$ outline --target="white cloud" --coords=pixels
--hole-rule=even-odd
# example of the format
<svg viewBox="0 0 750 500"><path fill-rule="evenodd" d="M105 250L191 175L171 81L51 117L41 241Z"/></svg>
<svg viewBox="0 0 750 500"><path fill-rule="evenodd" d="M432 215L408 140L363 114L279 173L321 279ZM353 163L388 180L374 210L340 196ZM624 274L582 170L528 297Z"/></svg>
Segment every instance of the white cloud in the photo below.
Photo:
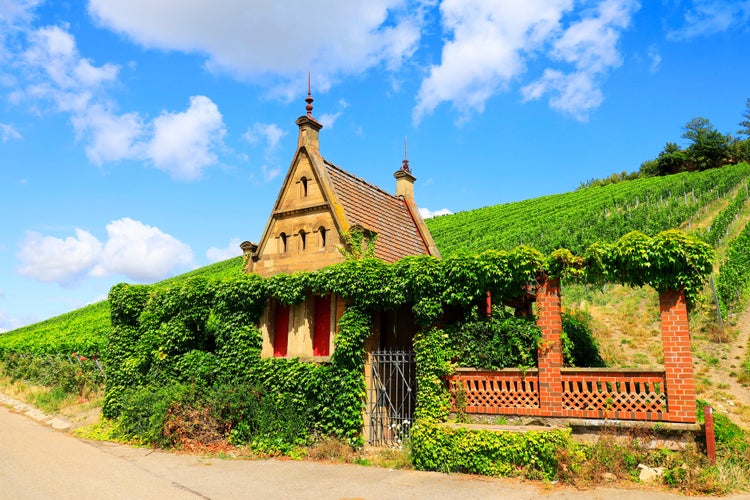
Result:
<svg viewBox="0 0 750 500"><path fill-rule="evenodd" d="M647 54L650 62L649 67L650 72L655 73L659 70L662 60L662 58L659 52L657 47L655 45L651 45L648 47Z"/></svg>
<svg viewBox="0 0 750 500"><path fill-rule="evenodd" d="M267 151L272 152L276 149L281 139L288 134L287 132L274 123L255 123L243 134L243 138L252 144L258 144L263 142Z"/></svg>
<svg viewBox="0 0 750 500"><path fill-rule="evenodd" d="M0 123L0 139L3 143L7 143L10 140L18 140L22 139L21 134L10 124Z"/></svg>
<svg viewBox="0 0 750 500"><path fill-rule="evenodd" d="M68 286L80 281L97 262L102 248L101 243L90 233L80 229L75 229L75 236L70 236L64 239L51 236L44 236L38 232L28 231L20 244L20 250L18 256L22 264L18 269L19 274L29 277L42 282L56 282L64 286Z"/></svg>
<svg viewBox="0 0 750 500"><path fill-rule="evenodd" d="M541 49L546 39L558 32L561 16L573 6L573 0L528 0L521 2L499 2L488 0L445 0L440 6L443 27L449 37L443 47L441 63L430 68L429 76L421 83L413 116L418 123L423 116L430 113L442 102L451 102L465 120L472 112L482 112L486 101L493 95L507 88L511 81L525 71L524 53L531 53Z"/></svg>
<svg viewBox="0 0 750 500"><path fill-rule="evenodd" d="M533 100L541 98L546 93L551 94L549 102L551 108L564 112L581 121L587 121L590 110L599 106L603 100L603 96L595 81L595 75L584 71L565 74L557 70L545 69L542 78L528 85L521 90L525 100Z"/></svg>
<svg viewBox="0 0 750 500"><path fill-rule="evenodd" d="M349 107L349 103L344 99L340 99L338 103L338 111L331 113L325 113L319 116L318 121L325 127L329 128L333 128L335 123L342 115L345 109Z"/></svg>
<svg viewBox="0 0 750 500"><path fill-rule="evenodd" d="M550 95L549 103L552 108L568 114L581 121L587 120L590 112L602 103L603 97L600 87L602 80L608 71L621 65L622 61L617 45L622 31L629 26L632 16L641 6L634 0L604 0L577 22L572 23L562 34L553 41L550 55L553 59L572 65L574 69L568 73L555 69L547 68L540 79L521 88L524 100L536 100L546 94Z"/></svg>
<svg viewBox="0 0 750 500"><path fill-rule="evenodd" d="M86 147L86 155L92 163L100 166L104 163L130 159L146 161L158 169L166 172L176 180L191 181L199 179L205 168L219 163L216 151L222 148L226 130L222 115L213 101L205 96L192 96L188 108L182 112L163 112L149 123L138 113L115 114L106 105L94 104L72 118L72 122L79 137L86 137L89 143Z"/></svg>
<svg viewBox="0 0 750 500"><path fill-rule="evenodd" d="M280 167L270 167L267 165L262 165L261 170L265 181L270 181L274 179L280 175L281 171Z"/></svg>
<svg viewBox="0 0 750 500"><path fill-rule="evenodd" d="M335 122L343 113L342 110L334 113L325 113L319 116L318 120L324 127L328 128L332 128Z"/></svg>
<svg viewBox="0 0 750 500"><path fill-rule="evenodd" d="M41 0L4 0L0 2L0 21L11 23L15 22L20 19L27 19L31 16L30 11L39 4Z"/></svg>
<svg viewBox="0 0 750 500"><path fill-rule="evenodd" d="M206 96L192 96L190 100L190 106L185 112L177 113L164 112L153 121L154 134L146 149L146 156L158 169L169 172L175 179L191 181L201 177L204 168L217 163L216 148L222 145L226 130L222 116L214 102Z"/></svg>
<svg viewBox="0 0 750 500"><path fill-rule="evenodd" d="M117 115L98 103L91 106L83 113L72 118L74 128L79 136L88 136L90 142L86 147L86 154L90 161L98 166L108 162L113 162L128 159L134 159L142 156L143 147L138 141L145 133L143 119L136 113Z"/></svg>
<svg viewBox="0 0 750 500"><path fill-rule="evenodd" d="M206 252L206 257L212 262L217 262L242 255L242 251L239 246L240 242L240 238L232 238L226 248L210 247Z"/></svg>
<svg viewBox="0 0 750 500"><path fill-rule="evenodd" d="M253 145L262 145L264 149L263 157L266 162L261 166L261 170L264 180L267 182L272 180L280 174L282 170L278 163L277 147L280 141L288 133L277 125L272 123L255 123L243 134L243 138Z"/></svg>
<svg viewBox="0 0 750 500"><path fill-rule="evenodd" d="M523 100L538 99L549 92L551 107L569 113L579 119L586 119L590 111L602 102L600 87L603 76L611 69L622 64L617 45L622 31L629 25L632 15L640 7L636 0L601 0L594 8L573 12L574 0L529 0L522 2L497 2L489 0L446 0L441 5L442 24L450 39L444 43L440 65L431 66L428 77L421 84L413 116L416 123L444 102L450 102L464 121L473 113L483 111L486 101L499 92L508 91L511 84L527 72L527 62L542 55L551 61L573 66L568 74L557 68L546 68L542 77L522 88Z"/></svg>
<svg viewBox="0 0 750 500"><path fill-rule="evenodd" d="M10 51L6 47L6 39L12 39L16 32L27 26L32 17L32 11L41 0L0 0L0 62L8 61L11 57ZM0 77L4 76L0 71Z"/></svg>
<svg viewBox="0 0 750 500"><path fill-rule="evenodd" d="M192 96L187 110L180 112L164 111L151 122L136 112L119 114L107 88L117 80L120 70L119 66L108 63L98 65L79 54L75 39L66 26L48 26L37 29L16 27L22 34L14 45L12 64L18 71L9 97L14 104L28 103L35 110L39 103L51 103L55 111L69 114L77 138L85 143L86 156L96 165L123 160L137 160L146 161L176 179L189 181L200 178L205 168L218 163L216 150L221 148L226 130L222 116L214 102L206 96ZM0 139L4 141L21 136L10 125L0 124Z"/></svg>
<svg viewBox="0 0 750 500"><path fill-rule="evenodd" d="M62 239L29 231L19 244L20 248L18 255L21 265L17 270L20 274L42 282L55 282L63 286L75 285L86 276L103 277L113 274L121 274L138 281L155 281L194 266L194 257L190 247L158 229L129 218L123 218L107 224L108 239L104 245L89 232L76 228L75 235Z"/></svg>
<svg viewBox="0 0 750 500"><path fill-rule="evenodd" d="M27 85L15 98L16 100L27 99L46 99L52 101L58 110L73 113L83 113L96 94L100 93L104 85L115 81L119 72L119 67L108 63L98 67L78 53L74 37L60 26L49 26L28 33L27 46L17 62L24 74Z"/></svg>
<svg viewBox="0 0 750 500"><path fill-rule="evenodd" d="M395 68L416 49L424 19L423 0L371 0L367 2L353 2L349 0L325 0L312 5L305 0L286 0L281 8L277 2L248 2L240 0L216 0L212 2L192 2L187 6L148 0L90 0L89 12L100 24L127 36L146 47L180 51L207 55L207 67L225 71L244 78L280 77L282 82L301 80L308 69L315 75L317 90L326 90L334 79L350 74L356 74L380 64Z"/></svg>
<svg viewBox="0 0 750 500"><path fill-rule="evenodd" d="M453 212L446 208L441 209L434 211L428 210L430 209L419 207L419 211L423 219L427 219L443 215L449 215L453 213Z"/></svg>
<svg viewBox="0 0 750 500"><path fill-rule="evenodd" d="M692 8L686 8L683 19L685 24L678 29L670 30L667 34L667 38L678 41L701 36L711 35L733 29L741 28L750 21L750 1L744 0L692 0Z"/></svg>
<svg viewBox="0 0 750 500"><path fill-rule="evenodd" d="M180 270L184 270L194 266L194 256L190 247L153 226L149 226L129 218L124 218L112 222L106 226L109 238L102 251L98 266L92 270L92 276L105 276L112 273L122 274L138 281L155 281L166 277Z"/></svg>

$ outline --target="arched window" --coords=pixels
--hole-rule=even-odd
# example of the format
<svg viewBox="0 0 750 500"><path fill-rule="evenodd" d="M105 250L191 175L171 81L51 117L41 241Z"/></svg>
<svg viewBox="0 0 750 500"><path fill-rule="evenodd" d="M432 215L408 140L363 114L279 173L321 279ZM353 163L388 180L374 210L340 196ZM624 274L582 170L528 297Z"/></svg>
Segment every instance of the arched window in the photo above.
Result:
<svg viewBox="0 0 750 500"><path fill-rule="evenodd" d="M286 254L287 250L287 237L286 233L282 232L280 235L280 241L281 243L280 250L282 254Z"/></svg>
<svg viewBox="0 0 750 500"><path fill-rule="evenodd" d="M300 248L303 252L306 248L306 234L303 228L299 231L300 243Z"/></svg>
<svg viewBox="0 0 750 500"><path fill-rule="evenodd" d="M325 249L326 245L326 231L325 227L321 226L320 228L319 226L320 242L320 247Z"/></svg>
<svg viewBox="0 0 750 500"><path fill-rule="evenodd" d="M308 195L308 180L307 178L303 176L300 180L302 189L302 197L307 197Z"/></svg>

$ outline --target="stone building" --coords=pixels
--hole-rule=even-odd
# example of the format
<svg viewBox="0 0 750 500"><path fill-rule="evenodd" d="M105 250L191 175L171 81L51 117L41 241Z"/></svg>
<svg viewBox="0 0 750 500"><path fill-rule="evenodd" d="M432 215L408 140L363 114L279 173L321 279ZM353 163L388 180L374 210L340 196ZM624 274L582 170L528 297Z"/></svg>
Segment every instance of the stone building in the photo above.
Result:
<svg viewBox="0 0 750 500"><path fill-rule="evenodd" d="M414 201L414 177L405 158L401 168L395 172L396 186L394 195L349 173L325 159L319 151L319 132L323 126L312 116L312 99L308 91L307 113L296 120L299 130L297 148L261 238L257 244L245 240L241 245L246 262L246 271L266 277L281 273L316 270L345 260L340 250L345 244L342 235L358 229L368 238L374 237L374 255L389 263L411 255L440 255ZM336 324L346 306L340 298L328 296L310 296L302 303L290 306L271 301L265 311L260 325L263 336L262 356L295 357L323 362L331 355ZM405 332L410 330L407 320L395 310L376 320L378 331L392 330L406 322ZM376 335L372 342L384 344L388 342Z"/></svg>

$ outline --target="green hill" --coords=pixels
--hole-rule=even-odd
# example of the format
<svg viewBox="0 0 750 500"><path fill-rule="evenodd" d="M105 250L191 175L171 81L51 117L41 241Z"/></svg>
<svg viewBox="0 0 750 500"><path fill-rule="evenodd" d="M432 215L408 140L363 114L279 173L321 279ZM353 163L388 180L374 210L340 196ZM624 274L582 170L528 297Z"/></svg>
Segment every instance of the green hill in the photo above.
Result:
<svg viewBox="0 0 750 500"><path fill-rule="evenodd" d="M693 219L711 217L714 228L702 232L705 238L716 245L729 223L744 204L750 179L750 164L740 164L719 169L627 181L517 202L497 205L427 220L427 224L442 254L448 256L461 250L480 252L490 248L510 249L522 243L547 253L559 247L564 247L581 254L593 241L613 241L635 229L651 235L670 228L690 228ZM0 356L5 352L61 353L79 352L90 354L101 351L105 333L109 327L109 305L105 301L0 335ZM240 272L242 257L237 257L158 282L155 286L171 286L191 277L229 277ZM733 200L727 198L733 191L738 193Z"/></svg>
<svg viewBox="0 0 750 500"><path fill-rule="evenodd" d="M684 228L693 216L705 210L714 202L721 199L750 177L750 165L745 163L701 172L689 172L663 177L652 177L581 189L577 191L487 207L428 219L426 223L443 257L464 249L474 254L489 249L509 249L523 243L547 254L560 246L580 254L594 241L613 241L630 231L637 230L651 236L668 229Z"/></svg>
<svg viewBox="0 0 750 500"><path fill-rule="evenodd" d="M109 304L106 300L43 321L0 334L0 356L7 352L15 352L39 354L69 354L77 352L89 355L101 352L104 346L107 331L110 327ZM159 287L168 287L192 277L209 277L218 278L229 277L241 272L242 257L237 257L216 263L159 282L153 285Z"/></svg>

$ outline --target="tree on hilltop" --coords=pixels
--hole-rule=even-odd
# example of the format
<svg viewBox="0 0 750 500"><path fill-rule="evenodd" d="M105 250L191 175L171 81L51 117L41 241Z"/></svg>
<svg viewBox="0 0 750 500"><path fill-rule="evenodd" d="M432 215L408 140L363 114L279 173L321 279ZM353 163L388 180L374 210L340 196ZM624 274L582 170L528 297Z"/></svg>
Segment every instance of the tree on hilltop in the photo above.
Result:
<svg viewBox="0 0 750 500"><path fill-rule="evenodd" d="M682 137L692 142L685 151L687 159L695 169L700 170L721 167L729 152L730 138L720 133L711 123L708 119L701 117L697 117L690 120L684 127Z"/></svg>
<svg viewBox="0 0 750 500"><path fill-rule="evenodd" d="M656 167L657 175L668 175L685 171L687 158L685 152L681 150L677 144L673 142L668 142L658 156L656 160Z"/></svg>

